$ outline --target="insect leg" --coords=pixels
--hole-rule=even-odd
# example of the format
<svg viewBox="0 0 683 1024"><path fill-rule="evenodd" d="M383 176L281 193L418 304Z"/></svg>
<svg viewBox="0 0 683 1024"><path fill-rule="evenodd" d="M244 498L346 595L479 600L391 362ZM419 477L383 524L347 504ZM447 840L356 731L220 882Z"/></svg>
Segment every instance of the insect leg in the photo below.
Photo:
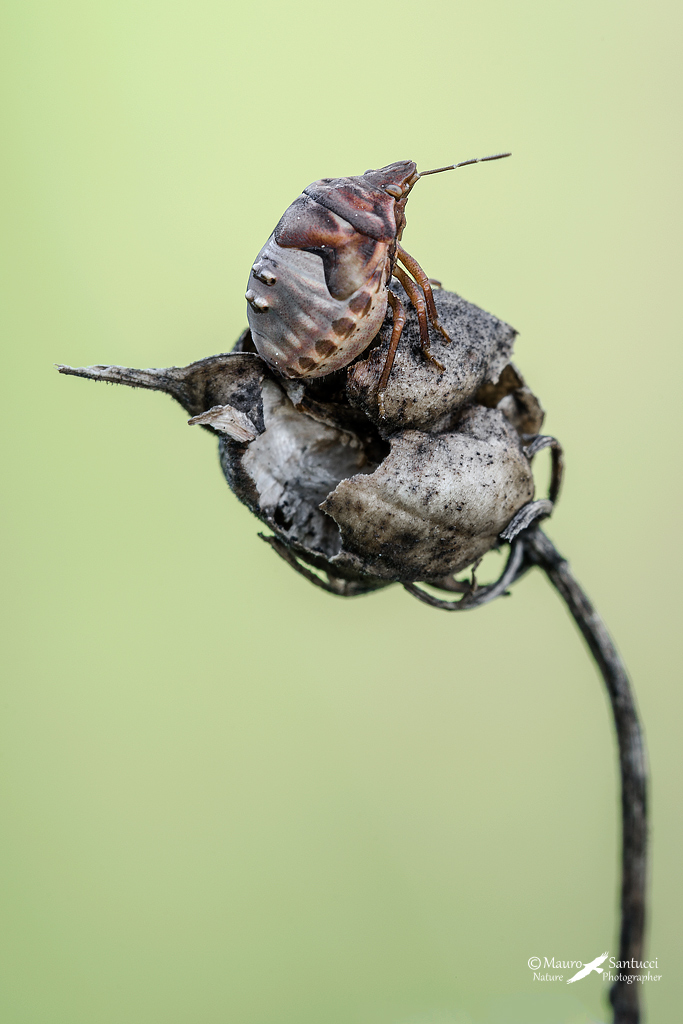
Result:
<svg viewBox="0 0 683 1024"><path fill-rule="evenodd" d="M401 245L397 244L396 254L398 258L417 281L424 293L428 314L433 327L441 334L446 342L451 342L450 336L440 322L434 299L430 280L415 258L410 255Z"/></svg>
<svg viewBox="0 0 683 1024"><path fill-rule="evenodd" d="M417 311L419 327L421 348L426 359L435 365L439 370L443 371L445 367L431 354L430 347L429 330L425 305L425 301L416 284L405 272L401 267L394 266L393 274L402 284L411 302Z"/></svg>
<svg viewBox="0 0 683 1024"><path fill-rule="evenodd" d="M389 289L388 294L388 301L393 313L393 321L392 334L388 351L378 386L378 404L380 414L383 418L385 414L384 405L384 392L390 375L401 334L406 321L406 314L403 306L396 294Z"/></svg>

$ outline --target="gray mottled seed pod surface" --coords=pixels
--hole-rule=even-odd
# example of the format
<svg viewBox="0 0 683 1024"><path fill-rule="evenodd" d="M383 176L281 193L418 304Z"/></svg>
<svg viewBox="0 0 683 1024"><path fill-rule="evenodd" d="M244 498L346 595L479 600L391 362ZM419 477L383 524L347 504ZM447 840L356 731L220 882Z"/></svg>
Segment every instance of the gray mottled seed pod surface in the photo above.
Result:
<svg viewBox="0 0 683 1024"><path fill-rule="evenodd" d="M534 486L530 463L522 452L519 437L501 412L474 405L463 418L458 431L434 435L417 431L400 432L391 438L391 452L371 475L359 475L342 480L321 506L340 526L343 549L356 555L363 569L384 578L406 581L437 579L465 568L493 547L500 533L519 509L533 498Z"/></svg>

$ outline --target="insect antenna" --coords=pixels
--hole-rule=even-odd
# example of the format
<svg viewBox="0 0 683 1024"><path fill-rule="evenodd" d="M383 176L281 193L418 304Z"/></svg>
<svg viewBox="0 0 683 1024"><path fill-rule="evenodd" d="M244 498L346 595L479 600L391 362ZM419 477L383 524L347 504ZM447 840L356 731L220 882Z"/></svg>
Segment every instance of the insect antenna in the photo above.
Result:
<svg viewBox="0 0 683 1024"><path fill-rule="evenodd" d="M501 159L512 155L511 151L480 158L474 158L450 165L417 173L417 178L428 175L442 172L473 164Z"/></svg>

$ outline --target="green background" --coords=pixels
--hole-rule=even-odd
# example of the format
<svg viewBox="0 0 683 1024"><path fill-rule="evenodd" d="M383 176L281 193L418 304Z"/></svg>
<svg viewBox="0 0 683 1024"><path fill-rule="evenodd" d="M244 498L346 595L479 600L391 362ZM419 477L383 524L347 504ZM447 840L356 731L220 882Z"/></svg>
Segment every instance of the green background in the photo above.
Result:
<svg viewBox="0 0 683 1024"><path fill-rule="evenodd" d="M57 376L53 362L179 365L229 348L245 324L244 290L251 262L285 208L309 182L411 157L423 168L512 148L514 159L426 180L410 199L405 245L434 277L517 327L516 361L548 411L546 426L566 447L564 495L548 530L599 607L630 666L647 730L653 779L651 956L658 956L662 981L646 988L650 1022L675 1021L683 999L681 934L680 691L673 664L680 637L680 323L681 9L668 0L374 3L228 3L215 0L13 0L4 10L6 283L2 388L7 597L2 616L8 664L3 700L3 889L0 1018L4 1024L581 1024L608 1018L598 975L572 986L534 982L526 960L534 955L586 961L616 947L617 785L612 727L600 681L558 599L540 574L527 577L509 599L458 617L427 609L398 588L347 602L316 590L276 559L222 480L212 437L186 427L186 414L166 397Z"/></svg>

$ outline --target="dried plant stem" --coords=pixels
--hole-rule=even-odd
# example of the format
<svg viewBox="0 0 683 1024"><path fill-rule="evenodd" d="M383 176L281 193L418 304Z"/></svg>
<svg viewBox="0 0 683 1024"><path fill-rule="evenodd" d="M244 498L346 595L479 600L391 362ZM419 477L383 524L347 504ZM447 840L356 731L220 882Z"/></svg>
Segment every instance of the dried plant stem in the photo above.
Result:
<svg viewBox="0 0 683 1024"><path fill-rule="evenodd" d="M618 653L601 619L574 578L567 563L544 533L537 527L527 531L523 536L528 561L542 568L567 605L601 671L611 703L618 743L621 781L622 825L622 874L619 961L642 961L645 914L647 825L646 812L647 769L644 742L634 698L626 672ZM641 1017L639 1006L639 984L616 981L609 992L614 1012L614 1024L639 1024ZM639 974L638 966L620 970L620 975Z"/></svg>

